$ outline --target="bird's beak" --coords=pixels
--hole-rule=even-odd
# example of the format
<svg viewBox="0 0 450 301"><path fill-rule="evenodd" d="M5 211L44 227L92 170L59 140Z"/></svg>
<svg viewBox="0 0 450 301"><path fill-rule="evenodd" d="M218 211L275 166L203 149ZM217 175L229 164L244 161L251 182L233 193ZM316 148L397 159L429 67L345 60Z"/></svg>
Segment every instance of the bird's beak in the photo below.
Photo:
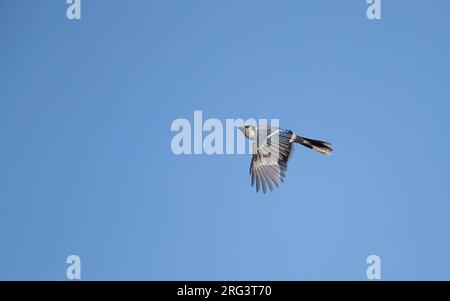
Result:
<svg viewBox="0 0 450 301"><path fill-rule="evenodd" d="M240 127L237 128L242 132L244 132L244 126L240 126Z"/></svg>

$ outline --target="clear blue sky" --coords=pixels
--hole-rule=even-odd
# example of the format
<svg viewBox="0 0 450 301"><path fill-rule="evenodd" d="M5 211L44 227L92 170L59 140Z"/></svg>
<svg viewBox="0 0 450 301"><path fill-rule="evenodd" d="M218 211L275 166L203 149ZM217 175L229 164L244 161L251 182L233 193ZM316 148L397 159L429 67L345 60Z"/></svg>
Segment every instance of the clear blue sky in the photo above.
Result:
<svg viewBox="0 0 450 301"><path fill-rule="evenodd" d="M267 1L256 0L82 1L82 21L69 21L66 17L66 1L0 1L0 279L66 279L66 256L77 253L82 260L82 279L203 280L366 280L367 255L381 256L383 280L414 279L450 279L450 193L449 176L450 82L449 1L382 1L382 20L370 21L366 18L366 1L299 0ZM205 118L279 118L282 126L310 137L331 141L336 151L328 158L299 146L291 159L285 184L271 194L257 194L250 186L249 155L175 156L170 150L171 122L176 118L193 118L193 110L202 110Z"/></svg>

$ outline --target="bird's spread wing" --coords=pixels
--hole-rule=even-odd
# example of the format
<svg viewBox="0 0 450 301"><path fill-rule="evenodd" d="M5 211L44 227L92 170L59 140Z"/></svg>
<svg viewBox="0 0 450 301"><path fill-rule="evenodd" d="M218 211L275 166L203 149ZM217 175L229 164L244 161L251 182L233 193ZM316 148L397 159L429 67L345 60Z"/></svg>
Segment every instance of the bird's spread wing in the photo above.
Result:
<svg viewBox="0 0 450 301"><path fill-rule="evenodd" d="M291 131L281 130L277 129L264 137L259 137L260 142L255 142L254 149L255 149L250 166L251 182L252 186L256 184L256 189L257 193L261 187L265 194L268 188L272 191L275 187L277 187L283 182L287 168L287 164L292 150L291 139L293 135Z"/></svg>

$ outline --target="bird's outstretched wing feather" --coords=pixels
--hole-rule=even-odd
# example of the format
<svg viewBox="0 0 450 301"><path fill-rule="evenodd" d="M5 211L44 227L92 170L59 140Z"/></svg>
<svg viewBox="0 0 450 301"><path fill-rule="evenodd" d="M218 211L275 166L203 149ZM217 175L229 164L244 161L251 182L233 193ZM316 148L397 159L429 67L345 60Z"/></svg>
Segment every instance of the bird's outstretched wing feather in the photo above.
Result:
<svg viewBox="0 0 450 301"><path fill-rule="evenodd" d="M268 189L272 190L283 182L287 168L287 164L292 151L292 143L291 145L292 132L277 129L255 141L256 145L254 147L255 151L253 155L250 167L251 181L252 186L256 184L256 189L257 193L262 187L264 194Z"/></svg>

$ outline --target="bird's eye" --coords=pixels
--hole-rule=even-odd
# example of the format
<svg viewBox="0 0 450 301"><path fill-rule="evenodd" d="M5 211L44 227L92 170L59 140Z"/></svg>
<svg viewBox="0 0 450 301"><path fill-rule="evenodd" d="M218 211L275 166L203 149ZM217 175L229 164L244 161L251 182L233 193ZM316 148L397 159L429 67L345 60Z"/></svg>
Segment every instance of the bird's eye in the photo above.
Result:
<svg viewBox="0 0 450 301"><path fill-rule="evenodd" d="M249 128L249 125L245 125L245 128Z"/></svg>

